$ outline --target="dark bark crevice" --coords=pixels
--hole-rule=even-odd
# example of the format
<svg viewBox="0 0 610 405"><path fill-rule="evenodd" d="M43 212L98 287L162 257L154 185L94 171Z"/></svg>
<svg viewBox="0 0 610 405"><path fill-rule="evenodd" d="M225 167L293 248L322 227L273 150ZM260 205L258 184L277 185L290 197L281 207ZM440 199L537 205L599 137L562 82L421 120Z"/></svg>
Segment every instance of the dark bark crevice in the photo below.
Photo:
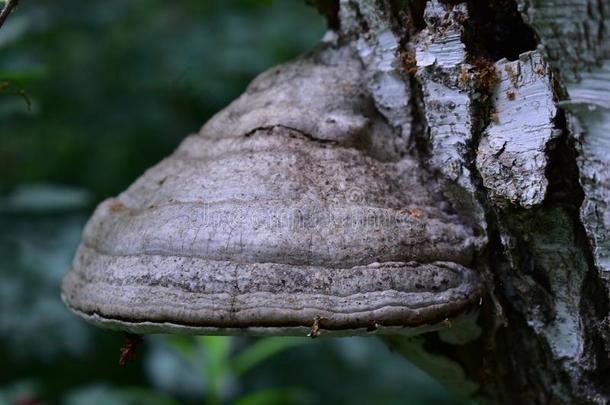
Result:
<svg viewBox="0 0 610 405"><path fill-rule="evenodd" d="M307 3L316 7L319 13L325 17L328 28L332 30L340 30L339 7L339 0L306 0Z"/></svg>
<svg viewBox="0 0 610 405"><path fill-rule="evenodd" d="M527 326L527 321L513 305L521 301L522 290L514 284L514 269L507 256L502 240L503 227L500 220L506 214L495 207L484 185L475 163L477 150L487 128L494 118L495 108L492 95L498 79L493 62L501 58L514 59L521 53L535 48L537 44L524 25L519 15L518 30L529 39L520 44L508 46L501 37L515 31L515 26L506 19L498 21L497 10L489 3L474 0L468 2L469 19L465 23L462 38L468 53L468 60L475 68L475 91L481 95L472 100L471 115L473 119L472 140L468 148L468 158L472 181L476 187L478 200L484 209L488 244L480 254L477 267L481 270L488 286L488 297L485 301L479 323L484 331L479 340L464 348L470 357L480 356L480 362L461 362L470 375L476 377L481 387L479 394L482 398L492 398L501 403L523 402L528 403L551 403L553 398L559 398L553 391L553 381L567 378L555 373L556 366L548 354L549 349ZM527 253L524 268L533 270L533 254ZM542 374L533 371L542 367L553 371ZM504 7L517 9L514 2L504 2ZM546 280L543 284L548 290L550 281ZM495 37L490 30L492 25L496 31Z"/></svg>
<svg viewBox="0 0 610 405"><path fill-rule="evenodd" d="M580 170L577 164L578 154L577 141L570 132L567 122L566 112L560 109L555 120L555 127L561 131L561 136L553 142L548 151L550 158L547 174L549 181L549 189L545 203L563 206L572 224L574 243L582 253L587 267L578 296L581 319L584 325L584 355L579 363L582 373L575 388L582 398L591 397L591 392L597 392L600 397L610 398L610 348L606 342L610 342L609 326L610 302L603 282L599 277L593 255L593 248L581 219L580 209L584 201L584 191L580 182ZM568 95L559 80L560 72L555 71L554 78L556 103ZM597 398L587 398L593 401Z"/></svg>
<svg viewBox="0 0 610 405"><path fill-rule="evenodd" d="M430 154L429 141L429 128L425 114L425 108L423 100L423 91L419 82L412 74L409 78L410 89L411 93L410 104L412 120L412 135L410 139L410 152L419 160L422 165L426 165Z"/></svg>
<svg viewBox="0 0 610 405"><path fill-rule="evenodd" d="M469 18L465 25L465 40L468 52L474 55L495 61L504 58L515 61L521 53L536 49L538 41L532 28L526 25L518 11L516 2L512 0L468 0Z"/></svg>
<svg viewBox="0 0 610 405"><path fill-rule="evenodd" d="M610 399L610 348L605 342L610 341L608 329L609 325L610 302L604 285L598 274L592 252L592 246L580 217L580 208L584 199L584 192L580 183L579 169L576 162L578 155L576 141L570 134L566 121L565 113L561 109L556 120L558 128L562 129L562 136L556 140L552 148L551 159L547 176L549 180L549 190L548 201L563 205L572 222L574 231L574 244L580 248L587 263L587 270L579 293L580 301L580 315L584 324L585 344L584 357L580 364L583 369L582 385L587 386L589 392L597 391Z"/></svg>

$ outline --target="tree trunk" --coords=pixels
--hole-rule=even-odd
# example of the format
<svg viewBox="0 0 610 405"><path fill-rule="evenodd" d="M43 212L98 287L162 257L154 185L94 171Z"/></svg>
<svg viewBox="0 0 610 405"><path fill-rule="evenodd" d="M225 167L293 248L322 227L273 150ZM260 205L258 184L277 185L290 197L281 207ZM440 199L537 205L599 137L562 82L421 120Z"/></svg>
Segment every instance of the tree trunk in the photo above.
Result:
<svg viewBox="0 0 610 405"><path fill-rule="evenodd" d="M377 108L396 131L399 140L439 182L446 198L486 242L479 251L474 264L486 282L488 293L480 307L478 338L468 340L463 328L411 338L397 337L384 338L390 347L442 381L451 391L483 401L506 403L610 403L610 331L609 310L610 264L610 45L610 3L606 0L472 0L467 2L402 0L317 0L317 5L327 16L331 30L326 38L356 49L368 75L367 83Z"/></svg>

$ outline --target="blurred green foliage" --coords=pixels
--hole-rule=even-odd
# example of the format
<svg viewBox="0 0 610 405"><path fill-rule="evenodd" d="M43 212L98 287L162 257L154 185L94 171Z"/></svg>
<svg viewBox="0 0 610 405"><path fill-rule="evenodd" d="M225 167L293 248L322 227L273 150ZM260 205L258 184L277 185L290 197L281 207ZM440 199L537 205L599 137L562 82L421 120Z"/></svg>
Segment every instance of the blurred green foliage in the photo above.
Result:
<svg viewBox="0 0 610 405"><path fill-rule="evenodd" d="M123 342L120 335L90 327L66 309L59 298L59 284L76 248L84 222L97 202L122 190L148 167L170 153L186 134L196 131L210 116L240 94L255 74L295 56L312 46L324 32L323 19L299 0L205 0L117 0L93 1L71 0L22 1L0 32L0 404L60 403L65 404L166 404L191 403L252 405L265 404L414 404L455 402L434 382L390 351L376 339L354 338L335 339L148 336L136 361L125 369L118 369L118 351Z"/></svg>
<svg viewBox="0 0 610 405"><path fill-rule="evenodd" d="M13 88L23 88L32 100L31 109L21 98L4 93L1 97L2 130L0 134L3 186L13 186L22 182L55 181L90 189L98 199L119 192L147 167L169 153L185 135L198 129L206 119L238 95L253 76L276 63L293 57L314 43L323 32L322 21L313 10L296 1L215 1L107 0L103 2L70 0L41 0L34 2L24 1L3 27L0 37L0 79L11 82Z"/></svg>

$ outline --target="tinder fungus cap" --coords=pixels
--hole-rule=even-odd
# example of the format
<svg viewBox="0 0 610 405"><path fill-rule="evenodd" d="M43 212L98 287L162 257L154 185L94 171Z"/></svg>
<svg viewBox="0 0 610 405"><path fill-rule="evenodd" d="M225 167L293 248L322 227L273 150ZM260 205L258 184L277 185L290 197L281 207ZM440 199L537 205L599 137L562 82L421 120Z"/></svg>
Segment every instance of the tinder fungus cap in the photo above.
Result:
<svg viewBox="0 0 610 405"><path fill-rule="evenodd" d="M98 325L137 333L160 332L215 334L306 334L314 322L321 333L350 334L422 330L461 313L479 300L482 288L475 272L466 267L472 258L475 237L435 192L434 179L428 178L417 162L398 146L404 143L380 115L365 88L360 64L349 50L322 46L307 56L259 75L239 99L211 119L198 134L188 136L173 154L149 170L118 197L101 202L86 226L76 256L63 282L62 297L71 310Z"/></svg>

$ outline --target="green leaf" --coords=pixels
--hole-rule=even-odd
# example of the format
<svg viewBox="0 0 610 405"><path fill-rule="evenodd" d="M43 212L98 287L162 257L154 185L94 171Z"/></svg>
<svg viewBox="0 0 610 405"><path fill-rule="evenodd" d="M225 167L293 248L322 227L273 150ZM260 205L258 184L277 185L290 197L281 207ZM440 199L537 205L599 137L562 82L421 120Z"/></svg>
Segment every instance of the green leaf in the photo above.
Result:
<svg viewBox="0 0 610 405"><path fill-rule="evenodd" d="M32 103L31 99L28 93L21 87L14 82L9 80L0 79L0 95L19 96L23 99L29 111L31 109Z"/></svg>
<svg viewBox="0 0 610 405"><path fill-rule="evenodd" d="M316 402L312 395L308 392L300 388L290 388L273 388L259 391L245 395L234 401L231 405L276 405L306 404Z"/></svg>
<svg viewBox="0 0 610 405"><path fill-rule="evenodd" d="M180 402L162 394L157 391L150 389L138 387L127 387L125 388L121 388L120 391L127 400L131 403L143 404L152 405L180 405Z"/></svg>
<svg viewBox="0 0 610 405"><path fill-rule="evenodd" d="M267 338L262 338L246 348L232 360L232 368L236 374L243 374L265 360L281 352L303 344L308 340L304 338L288 337L269 337Z"/></svg>
<svg viewBox="0 0 610 405"><path fill-rule="evenodd" d="M175 350L179 353L178 354L186 360L192 359L195 355L196 347L193 338L189 336L175 335L168 335L166 338L167 343Z"/></svg>
<svg viewBox="0 0 610 405"><path fill-rule="evenodd" d="M212 336L200 336L196 338L206 351L207 357L207 363L205 369L208 383L206 389L206 399L208 404L211 405L220 403L220 396L224 382L231 372L229 365L229 358L233 339L232 337Z"/></svg>

